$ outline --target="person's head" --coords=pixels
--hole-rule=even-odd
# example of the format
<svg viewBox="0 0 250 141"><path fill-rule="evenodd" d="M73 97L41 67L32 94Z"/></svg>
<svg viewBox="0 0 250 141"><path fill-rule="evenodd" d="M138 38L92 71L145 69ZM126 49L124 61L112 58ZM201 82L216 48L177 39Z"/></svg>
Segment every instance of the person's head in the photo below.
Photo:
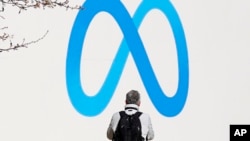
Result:
<svg viewBox="0 0 250 141"><path fill-rule="evenodd" d="M135 104L139 106L140 106L140 95L138 91L134 90L130 90L126 95L126 104Z"/></svg>

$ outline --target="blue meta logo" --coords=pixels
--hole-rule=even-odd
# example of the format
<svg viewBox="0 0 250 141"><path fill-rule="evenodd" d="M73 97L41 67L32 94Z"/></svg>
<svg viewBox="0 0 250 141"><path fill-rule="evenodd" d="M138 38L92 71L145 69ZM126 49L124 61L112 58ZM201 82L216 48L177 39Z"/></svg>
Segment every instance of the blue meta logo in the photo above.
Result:
<svg viewBox="0 0 250 141"><path fill-rule="evenodd" d="M104 110L108 104L116 88L127 60L130 51L146 90L153 104L159 113L167 117L173 117L179 114L185 105L188 93L189 77L188 52L183 28L179 17L175 9L169 0L142 0L132 18L126 8L120 0L88 0L83 4L84 10L79 11L75 20L71 33L68 48L66 64L66 80L69 97L74 108L81 114L85 116L96 116ZM84 47L83 45L87 30L94 16L100 12L106 12L112 16L119 26L124 38L121 43L104 82L98 92L98 93L93 96L88 96L83 89L80 78L80 66L82 51ZM153 70L141 39L138 32L141 23L148 12L153 9L158 9L163 13L170 24L174 35L178 59L178 87L174 96L168 97L163 91L158 82Z"/></svg>

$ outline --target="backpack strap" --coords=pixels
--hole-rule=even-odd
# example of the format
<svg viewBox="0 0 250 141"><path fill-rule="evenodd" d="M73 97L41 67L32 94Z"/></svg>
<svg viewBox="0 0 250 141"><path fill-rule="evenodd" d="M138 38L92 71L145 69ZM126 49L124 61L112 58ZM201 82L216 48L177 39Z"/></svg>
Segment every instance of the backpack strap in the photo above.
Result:
<svg viewBox="0 0 250 141"><path fill-rule="evenodd" d="M133 116L137 118L139 118L141 116L142 112L137 111Z"/></svg>
<svg viewBox="0 0 250 141"><path fill-rule="evenodd" d="M137 111L135 114L131 115L132 116L138 118L142 115L142 112ZM129 115L128 115L124 112L126 111L120 111L119 113L121 118L125 116L131 116Z"/></svg>
<svg viewBox="0 0 250 141"><path fill-rule="evenodd" d="M121 111L119 112L120 118L118 122L118 124L115 131L114 136L112 140L113 141L120 141L120 136L121 136L119 131L119 127L121 123L120 123L122 118L127 117L125 116L129 116L124 112L126 111Z"/></svg>
<svg viewBox="0 0 250 141"><path fill-rule="evenodd" d="M142 112L137 111L136 113L130 116L132 116L138 118L142 115ZM119 112L120 116L120 117L129 116L131 115L129 115L128 115L124 112L126 111L121 111Z"/></svg>
<svg viewBox="0 0 250 141"><path fill-rule="evenodd" d="M125 112L126 111L120 111L119 113L121 118L127 115Z"/></svg>

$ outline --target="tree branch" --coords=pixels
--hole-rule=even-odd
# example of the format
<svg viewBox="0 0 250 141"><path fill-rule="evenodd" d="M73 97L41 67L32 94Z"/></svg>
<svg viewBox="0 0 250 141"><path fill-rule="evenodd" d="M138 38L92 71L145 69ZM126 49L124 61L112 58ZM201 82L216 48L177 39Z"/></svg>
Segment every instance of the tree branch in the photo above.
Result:
<svg viewBox="0 0 250 141"><path fill-rule="evenodd" d="M8 48L2 49L4 48L0 48L0 52L14 50L16 50L20 48L27 48L29 45L34 44L45 38L49 31L45 31L47 32L41 37L36 40L31 41L29 42L25 42L25 39L22 40L24 41L20 44L16 43L18 44L13 45L13 43L12 43L10 39L10 47Z"/></svg>
<svg viewBox="0 0 250 141"><path fill-rule="evenodd" d="M30 8L40 8L42 7L43 9L48 8L54 8L58 6L59 7L63 7L67 9L75 9L79 10L83 9L82 6L76 5L77 6L72 6L69 4L69 0L66 0L62 2L58 2L57 0L54 1L50 0L0 0L0 1L2 4L2 10L0 10L0 12L4 12L5 8L6 5L10 5L19 8L19 12L20 14L22 10L26 10Z"/></svg>
<svg viewBox="0 0 250 141"><path fill-rule="evenodd" d="M48 8L62 7L66 9L66 10L70 9L75 10L83 10L83 7L78 5L74 6L72 6L69 4L69 0L64 0L61 2L60 2L57 0L0 0L0 13L5 11L6 6L9 5L13 7L15 7L19 9L19 15L23 10L27 10L31 8L32 8L36 9L41 8L45 9ZM5 51L16 50L20 48L27 48L29 45L34 44L45 38L45 37L48 33L48 31L41 37L36 40L31 41L29 42L25 42L25 39L23 39L23 42L18 44L13 44L11 40L12 38L13 40L14 35L11 35L5 32L2 32L6 29L8 29L8 26L4 26L2 27L0 26L0 35L0 42L5 42L7 39L10 42L9 47L0 47L0 53ZM5 20L5 17L1 15L0 16L0 20Z"/></svg>

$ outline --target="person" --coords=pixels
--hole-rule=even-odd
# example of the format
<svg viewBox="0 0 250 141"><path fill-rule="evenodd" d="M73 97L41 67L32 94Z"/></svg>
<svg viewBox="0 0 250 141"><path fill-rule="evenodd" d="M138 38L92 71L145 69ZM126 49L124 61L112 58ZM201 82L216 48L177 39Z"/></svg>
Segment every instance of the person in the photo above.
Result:
<svg viewBox="0 0 250 141"><path fill-rule="evenodd" d="M133 115L139 112L139 107L141 103L140 95L138 91L134 90L130 90L126 95L125 106L125 110L122 110L128 115ZM152 140L154 137L154 133L150 117L148 114L144 113L141 112L141 116L140 114L139 118L141 125L141 136L143 139L144 140ZM121 118L120 112L117 112L113 114L112 118L107 130L107 138L110 140L114 140L114 138L119 121Z"/></svg>

